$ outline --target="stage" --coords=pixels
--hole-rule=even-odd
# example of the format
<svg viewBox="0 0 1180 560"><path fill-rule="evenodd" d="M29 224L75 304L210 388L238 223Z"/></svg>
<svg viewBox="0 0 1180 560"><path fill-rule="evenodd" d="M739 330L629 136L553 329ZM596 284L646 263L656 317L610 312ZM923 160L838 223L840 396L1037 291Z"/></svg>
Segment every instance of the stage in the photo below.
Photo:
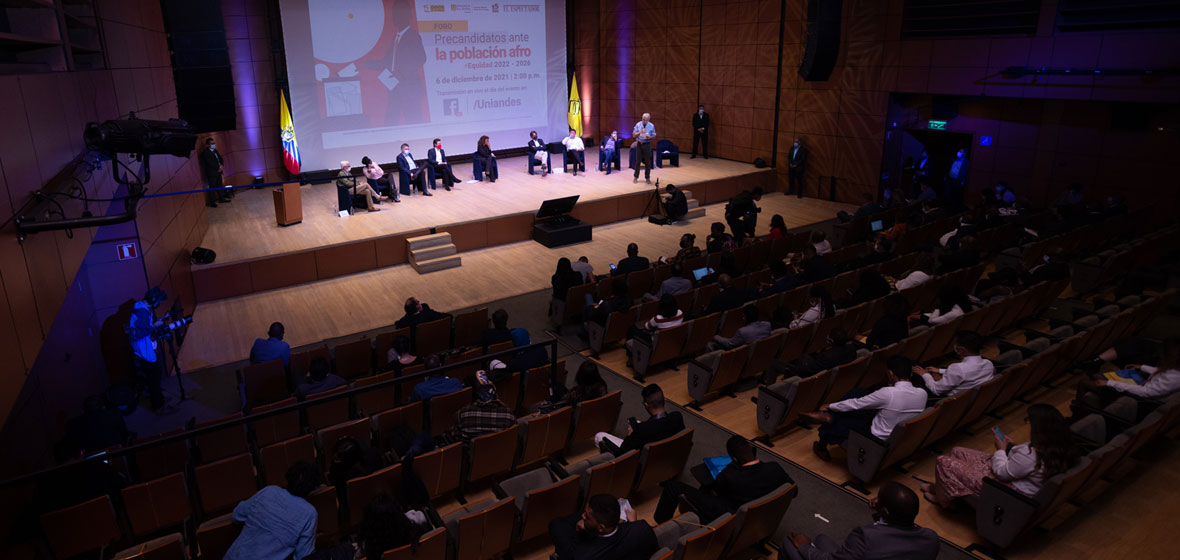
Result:
<svg viewBox="0 0 1180 560"><path fill-rule="evenodd" d="M543 200L580 194L574 216L595 226L642 216L654 186L632 180L632 170L613 171L609 176L594 169L598 159L597 148L587 149L588 173L528 176L526 155L500 160L498 182L459 182L449 193L440 186L431 196L403 196L400 204L389 201L379 206L380 212L357 211L345 219L336 214L337 200L335 183L302 186L303 222L286 227L277 226L270 189L240 190L232 202L208 210L208 230L200 245L218 253L216 263L192 268L197 302L206 302L382 268L407 262L405 238L428 233L431 227L451 234L458 251L462 252L530 239L534 213ZM670 183L691 191L701 206L726 201L739 191L756 186L773 189L774 170L722 159L692 159L682 154L679 167L666 166L652 171L652 182L659 178L661 187ZM472 173L470 162L452 166L457 178L470 180Z"/></svg>

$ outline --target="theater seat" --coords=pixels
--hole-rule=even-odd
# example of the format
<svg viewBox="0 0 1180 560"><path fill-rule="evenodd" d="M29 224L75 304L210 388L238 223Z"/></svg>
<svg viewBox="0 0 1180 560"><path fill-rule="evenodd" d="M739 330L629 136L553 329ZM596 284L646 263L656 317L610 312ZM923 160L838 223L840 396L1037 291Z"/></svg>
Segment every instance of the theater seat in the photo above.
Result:
<svg viewBox="0 0 1180 560"><path fill-rule="evenodd" d="M643 445L640 454L638 472L633 490L642 491L653 487L666 480L678 477L683 470L692 447L693 428L687 428L668 438Z"/></svg>
<svg viewBox="0 0 1180 560"><path fill-rule="evenodd" d="M728 558L752 548L763 546L775 533L792 501L798 494L797 484L789 483L781 486L765 496L741 505L735 515L733 535L722 557Z"/></svg>
<svg viewBox="0 0 1180 560"><path fill-rule="evenodd" d="M232 513L228 513L201 523L196 532L197 543L200 558L222 558L240 534L242 526L232 520Z"/></svg>
<svg viewBox="0 0 1180 560"><path fill-rule="evenodd" d="M851 432L844 445L847 450L847 467L853 478L865 484L871 483L878 472L904 459L917 450L940 416L941 407L932 407L919 415L895 426L888 439L884 443L871 436L855 431Z"/></svg>
<svg viewBox="0 0 1180 560"><path fill-rule="evenodd" d="M547 468L537 468L505 480L493 486L493 490L498 498L512 497L518 513L519 527L516 538L517 542L524 542L547 533L550 520L575 513L578 509L578 499L581 477L576 474L560 480Z"/></svg>
<svg viewBox="0 0 1180 560"><path fill-rule="evenodd" d="M627 341L627 347L631 350L632 366L638 378L642 379L647 373L652 365L669 361L680 357L693 324L706 319L698 319L690 323L685 323L675 327L660 330L654 333L651 344L639 339L632 339ZM719 319L719 314L712 314L712 318Z"/></svg>
<svg viewBox="0 0 1180 560"><path fill-rule="evenodd" d="M696 513L686 513L653 528L660 546L674 551L673 557L682 560L704 560L719 559L729 543L735 527L736 515L726 513L704 526Z"/></svg>
<svg viewBox="0 0 1180 560"><path fill-rule="evenodd" d="M461 559L484 560L493 558L509 550L512 541L513 531L505 529L513 527L516 511L512 497L496 500L486 500L473 504L465 505L443 519L455 558Z"/></svg>
<svg viewBox="0 0 1180 560"><path fill-rule="evenodd" d="M385 551L380 560L447 560L447 535L445 527L438 527L427 532L419 537L416 547L408 544L396 549Z"/></svg>
<svg viewBox="0 0 1180 560"><path fill-rule="evenodd" d="M569 465L563 470L566 475L582 475L582 494L583 500L591 496L604 493L620 497L625 497L629 495L634 482L639 462L639 450L631 450L616 458L612 453L602 453Z"/></svg>
<svg viewBox="0 0 1180 560"><path fill-rule="evenodd" d="M137 545L119 552L114 556L114 560L188 560L188 556L181 533L172 533Z"/></svg>
<svg viewBox="0 0 1180 560"><path fill-rule="evenodd" d="M42 515L40 519L43 532L55 557L66 558L105 547L120 538L120 532L112 502L109 496L104 495L83 503Z"/></svg>

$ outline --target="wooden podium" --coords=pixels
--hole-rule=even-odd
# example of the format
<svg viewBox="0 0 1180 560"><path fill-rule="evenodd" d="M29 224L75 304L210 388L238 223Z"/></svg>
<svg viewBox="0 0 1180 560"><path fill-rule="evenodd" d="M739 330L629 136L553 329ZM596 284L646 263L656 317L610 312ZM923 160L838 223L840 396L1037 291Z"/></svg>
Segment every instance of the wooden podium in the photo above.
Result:
<svg viewBox="0 0 1180 560"><path fill-rule="evenodd" d="M300 185L297 183L288 183L283 186L272 191L274 203L276 220L279 226L288 226L302 222L302 211L301 192Z"/></svg>

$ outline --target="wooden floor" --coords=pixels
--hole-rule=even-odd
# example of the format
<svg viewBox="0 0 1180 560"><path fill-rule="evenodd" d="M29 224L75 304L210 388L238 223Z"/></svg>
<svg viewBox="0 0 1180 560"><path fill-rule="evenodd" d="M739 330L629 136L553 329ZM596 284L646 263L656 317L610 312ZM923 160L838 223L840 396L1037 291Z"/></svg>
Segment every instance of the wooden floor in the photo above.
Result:
<svg viewBox="0 0 1180 560"><path fill-rule="evenodd" d="M240 190L232 202L208 211L209 229L200 245L216 251L219 263L234 262L405 232L536 210L544 200L578 194L582 202L628 194L651 188L643 182L632 184L632 171L625 168L607 175L593 170L599 156L596 148L587 150L588 173L570 174L555 173L545 177L527 175L525 157L505 158L499 165L501 174L496 183L459 182L450 193L440 187L432 197L403 196L401 202L380 205L382 212L359 211L345 220L337 216L337 197L334 183L301 186L304 222L288 227L280 227L275 223L271 189ZM660 179L661 184L686 184L749 173L757 169L750 164L716 158L691 160L685 156L680 159L680 167L667 166L653 170L652 180ZM453 165L455 176L468 182L472 178L471 163Z"/></svg>
<svg viewBox="0 0 1180 560"><path fill-rule="evenodd" d="M1108 558L1155 558L1176 557L1168 552L1158 533L1162 520L1180 519L1180 501L1160 499L1159 491L1164 489L1173 495L1180 480L1180 447L1173 442L1156 443L1154 452L1162 456L1143 462L1135 473L1119 482L1113 491L1103 493L1083 511L1071 511L1050 523L1058 525L1048 532L1032 534L1022 544L1004 552L1010 558L1047 558L1069 560ZM817 436L813 429L797 428L771 440L774 446L763 448L836 484L840 484L850 479L845 466L846 456L834 447L832 462L823 462L810 450ZM1027 441L1030 433L1025 420L1026 404L1015 404L1000 410L1000 420L984 419L968 428L975 435L951 434L940 443L941 451L948 452L956 446L982 450L992 450L991 427L996 426L1015 441ZM762 435L756 424L756 406L750 399L757 394L756 388L737 393L736 398L720 397L703 404L701 416L735 433L751 438ZM923 501L917 522L936 531L942 538L964 548L981 540L975 533L974 511L948 512ZM921 450L902 466L907 472L891 469L884 471L869 489L872 494L886 481L900 482L918 492L921 481L933 481L936 453ZM691 402L687 387L687 365L681 365L678 371L665 367L650 370L645 383L658 383L669 400L681 405ZM1059 380L1057 388L1033 394L1030 402L1050 403L1068 416L1076 379ZM598 363L634 382L623 349L617 348L601 353ZM985 356L993 356L999 352L993 347L984 351ZM1018 336L1008 340L1017 344L1024 342ZM853 490L846 490L851 494L868 499Z"/></svg>
<svg viewBox="0 0 1180 560"><path fill-rule="evenodd" d="M179 357L181 370L187 372L245 360L255 337L263 336L272 321L282 321L286 328L286 341L295 347L384 327L401 318L404 299L415 296L439 310L452 311L547 288L558 258L586 255L599 273L624 256L625 245L637 241L641 254L655 260L658 256L675 254L682 233L696 233L698 246L703 246L711 222L722 220L723 205L706 206L706 216L671 226L658 226L641 219L595 227L592 242L554 249L529 241L462 253L463 266L421 276L406 264L298 286L199 304ZM852 209L852 205L809 198L799 199L772 192L762 199L758 235L766 234L771 215L782 214L789 229L833 218L835 211ZM558 176L544 181L576 180ZM723 165L741 165L733 162L717 162ZM356 221L373 217L362 215Z"/></svg>

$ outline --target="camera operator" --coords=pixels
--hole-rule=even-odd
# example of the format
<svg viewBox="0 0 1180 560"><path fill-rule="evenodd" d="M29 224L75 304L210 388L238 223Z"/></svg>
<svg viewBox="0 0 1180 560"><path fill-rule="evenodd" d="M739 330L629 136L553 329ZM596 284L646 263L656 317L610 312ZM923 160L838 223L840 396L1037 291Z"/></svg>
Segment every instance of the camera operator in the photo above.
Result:
<svg viewBox="0 0 1180 560"><path fill-rule="evenodd" d="M164 370L162 357L163 351L159 348L157 330L165 323L164 319L156 319L154 310L167 299L167 294L158 287L154 287L145 294L142 300L135 302L132 314L127 327L127 333L133 356L134 368L138 383L146 384L153 410L159 415L175 412L176 408L165 400L161 388L161 381Z"/></svg>
<svg viewBox="0 0 1180 560"><path fill-rule="evenodd" d="M742 191L730 200L725 209L725 217L734 238L735 245L741 246L746 236L754 237L757 218L757 214L762 211L755 203L761 199L763 192L762 187L756 187L752 190Z"/></svg>

